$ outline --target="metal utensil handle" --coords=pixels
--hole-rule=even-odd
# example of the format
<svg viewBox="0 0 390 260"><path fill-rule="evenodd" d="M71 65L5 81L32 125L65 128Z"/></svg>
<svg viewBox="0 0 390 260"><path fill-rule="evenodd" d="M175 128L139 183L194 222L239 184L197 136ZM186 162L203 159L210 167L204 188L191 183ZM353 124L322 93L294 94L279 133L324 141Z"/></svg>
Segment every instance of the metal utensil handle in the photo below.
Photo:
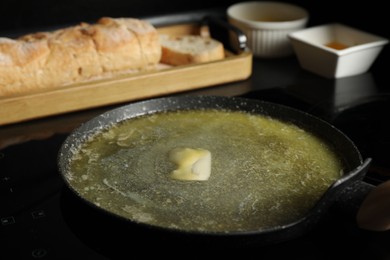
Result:
<svg viewBox="0 0 390 260"><path fill-rule="evenodd" d="M209 15L204 18L204 23L209 27L210 35L214 38L224 43L225 47L226 48L235 53L238 54L242 53L244 51L248 51L247 42L247 37L240 29L229 23L225 20L219 17ZM231 32L235 36L231 38ZM236 41L233 44L232 41Z"/></svg>

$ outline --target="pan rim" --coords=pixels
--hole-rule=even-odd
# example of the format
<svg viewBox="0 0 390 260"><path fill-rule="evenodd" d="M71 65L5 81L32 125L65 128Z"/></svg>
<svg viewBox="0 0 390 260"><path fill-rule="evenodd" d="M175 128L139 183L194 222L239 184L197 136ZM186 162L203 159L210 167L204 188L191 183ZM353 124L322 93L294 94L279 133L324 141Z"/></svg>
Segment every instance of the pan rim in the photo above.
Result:
<svg viewBox="0 0 390 260"><path fill-rule="evenodd" d="M60 174L66 185L69 189L85 202L99 210L124 220L142 226L156 228L168 232L200 235L223 236L227 235L231 236L264 235L294 229L300 226L308 227L311 222L317 222L318 211L322 211L327 207L331 205L332 201L326 201L325 198L331 194L336 193L339 186L360 173L357 169L364 164L362 157L358 149L351 139L333 125L315 116L303 111L288 106L261 100L238 97L233 97L202 95L196 96L184 95L182 96L171 96L155 98L131 103L109 110L87 121L72 131L62 144L58 154L57 162ZM306 215L299 219L290 223L283 225L278 225L273 227L247 231L230 231L226 232L208 231L187 230L162 227L141 222L130 219L112 212L99 206L83 197L71 184L66 176L68 162L71 155L70 150L77 149L78 144L74 144L75 140L85 141L88 135L90 135L119 122L132 118L164 111L176 111L182 109L197 109L196 106L204 106L205 104L211 108L222 109L231 109L241 111L244 107L246 112L259 114L259 108L264 113L272 117L276 116L268 114L271 111L265 111L263 107L276 109L273 113L284 111L288 111L300 118L305 118L310 122L317 122L315 128L324 126L334 133L340 138L350 145L351 149L355 151L355 167L353 167L334 183L328 188L320 199ZM307 126L303 126L293 118L291 122L299 125L310 131L314 131ZM275 117L279 119L284 120L283 118ZM224 105L225 101L229 105ZM126 115L131 112L131 116Z"/></svg>

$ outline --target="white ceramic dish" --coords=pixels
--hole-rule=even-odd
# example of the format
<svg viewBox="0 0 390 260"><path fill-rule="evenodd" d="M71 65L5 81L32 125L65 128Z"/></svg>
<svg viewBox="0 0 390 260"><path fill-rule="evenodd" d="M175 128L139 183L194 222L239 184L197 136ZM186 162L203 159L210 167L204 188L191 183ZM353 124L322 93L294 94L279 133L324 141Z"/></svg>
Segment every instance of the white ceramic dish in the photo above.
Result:
<svg viewBox="0 0 390 260"><path fill-rule="evenodd" d="M378 36L344 25L336 23L312 27L295 32L289 34L289 38L302 68L324 77L329 78L338 78L356 75L368 71L371 66L383 48L389 42L385 38Z"/></svg>
<svg viewBox="0 0 390 260"><path fill-rule="evenodd" d="M230 23L242 30L247 37L248 46L251 50L254 56L267 58L288 56L294 53L288 38L289 33L302 29L306 26L309 16L308 12L304 9L298 6L283 2L253 1L251 2L242 2L234 4L227 9L227 16Z"/></svg>

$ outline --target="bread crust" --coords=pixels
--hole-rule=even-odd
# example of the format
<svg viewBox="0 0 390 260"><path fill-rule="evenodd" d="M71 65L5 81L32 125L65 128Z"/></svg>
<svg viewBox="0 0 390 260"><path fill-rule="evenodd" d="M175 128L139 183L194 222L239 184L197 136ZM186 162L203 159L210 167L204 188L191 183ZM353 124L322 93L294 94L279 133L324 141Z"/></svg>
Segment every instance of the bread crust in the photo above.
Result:
<svg viewBox="0 0 390 260"><path fill-rule="evenodd" d="M94 24L85 23L49 32L41 32L25 35L17 39L0 38L0 97L20 93L26 93L33 90L59 87L93 79L111 76L125 72L147 70L159 63L161 56L161 49L158 32L152 25L143 20L128 18L117 18L103 17Z"/></svg>

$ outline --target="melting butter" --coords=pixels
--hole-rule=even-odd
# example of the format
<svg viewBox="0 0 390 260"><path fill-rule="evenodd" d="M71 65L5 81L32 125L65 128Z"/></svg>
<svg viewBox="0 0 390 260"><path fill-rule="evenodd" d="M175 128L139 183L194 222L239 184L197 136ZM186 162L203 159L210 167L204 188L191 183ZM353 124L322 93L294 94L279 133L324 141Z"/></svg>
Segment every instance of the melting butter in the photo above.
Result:
<svg viewBox="0 0 390 260"><path fill-rule="evenodd" d="M171 172L170 177L174 179L181 180L187 180L204 181L208 180L211 174L211 153L207 150L199 148L194 149L190 148L175 148L169 152L169 160L177 165L177 169Z"/></svg>

